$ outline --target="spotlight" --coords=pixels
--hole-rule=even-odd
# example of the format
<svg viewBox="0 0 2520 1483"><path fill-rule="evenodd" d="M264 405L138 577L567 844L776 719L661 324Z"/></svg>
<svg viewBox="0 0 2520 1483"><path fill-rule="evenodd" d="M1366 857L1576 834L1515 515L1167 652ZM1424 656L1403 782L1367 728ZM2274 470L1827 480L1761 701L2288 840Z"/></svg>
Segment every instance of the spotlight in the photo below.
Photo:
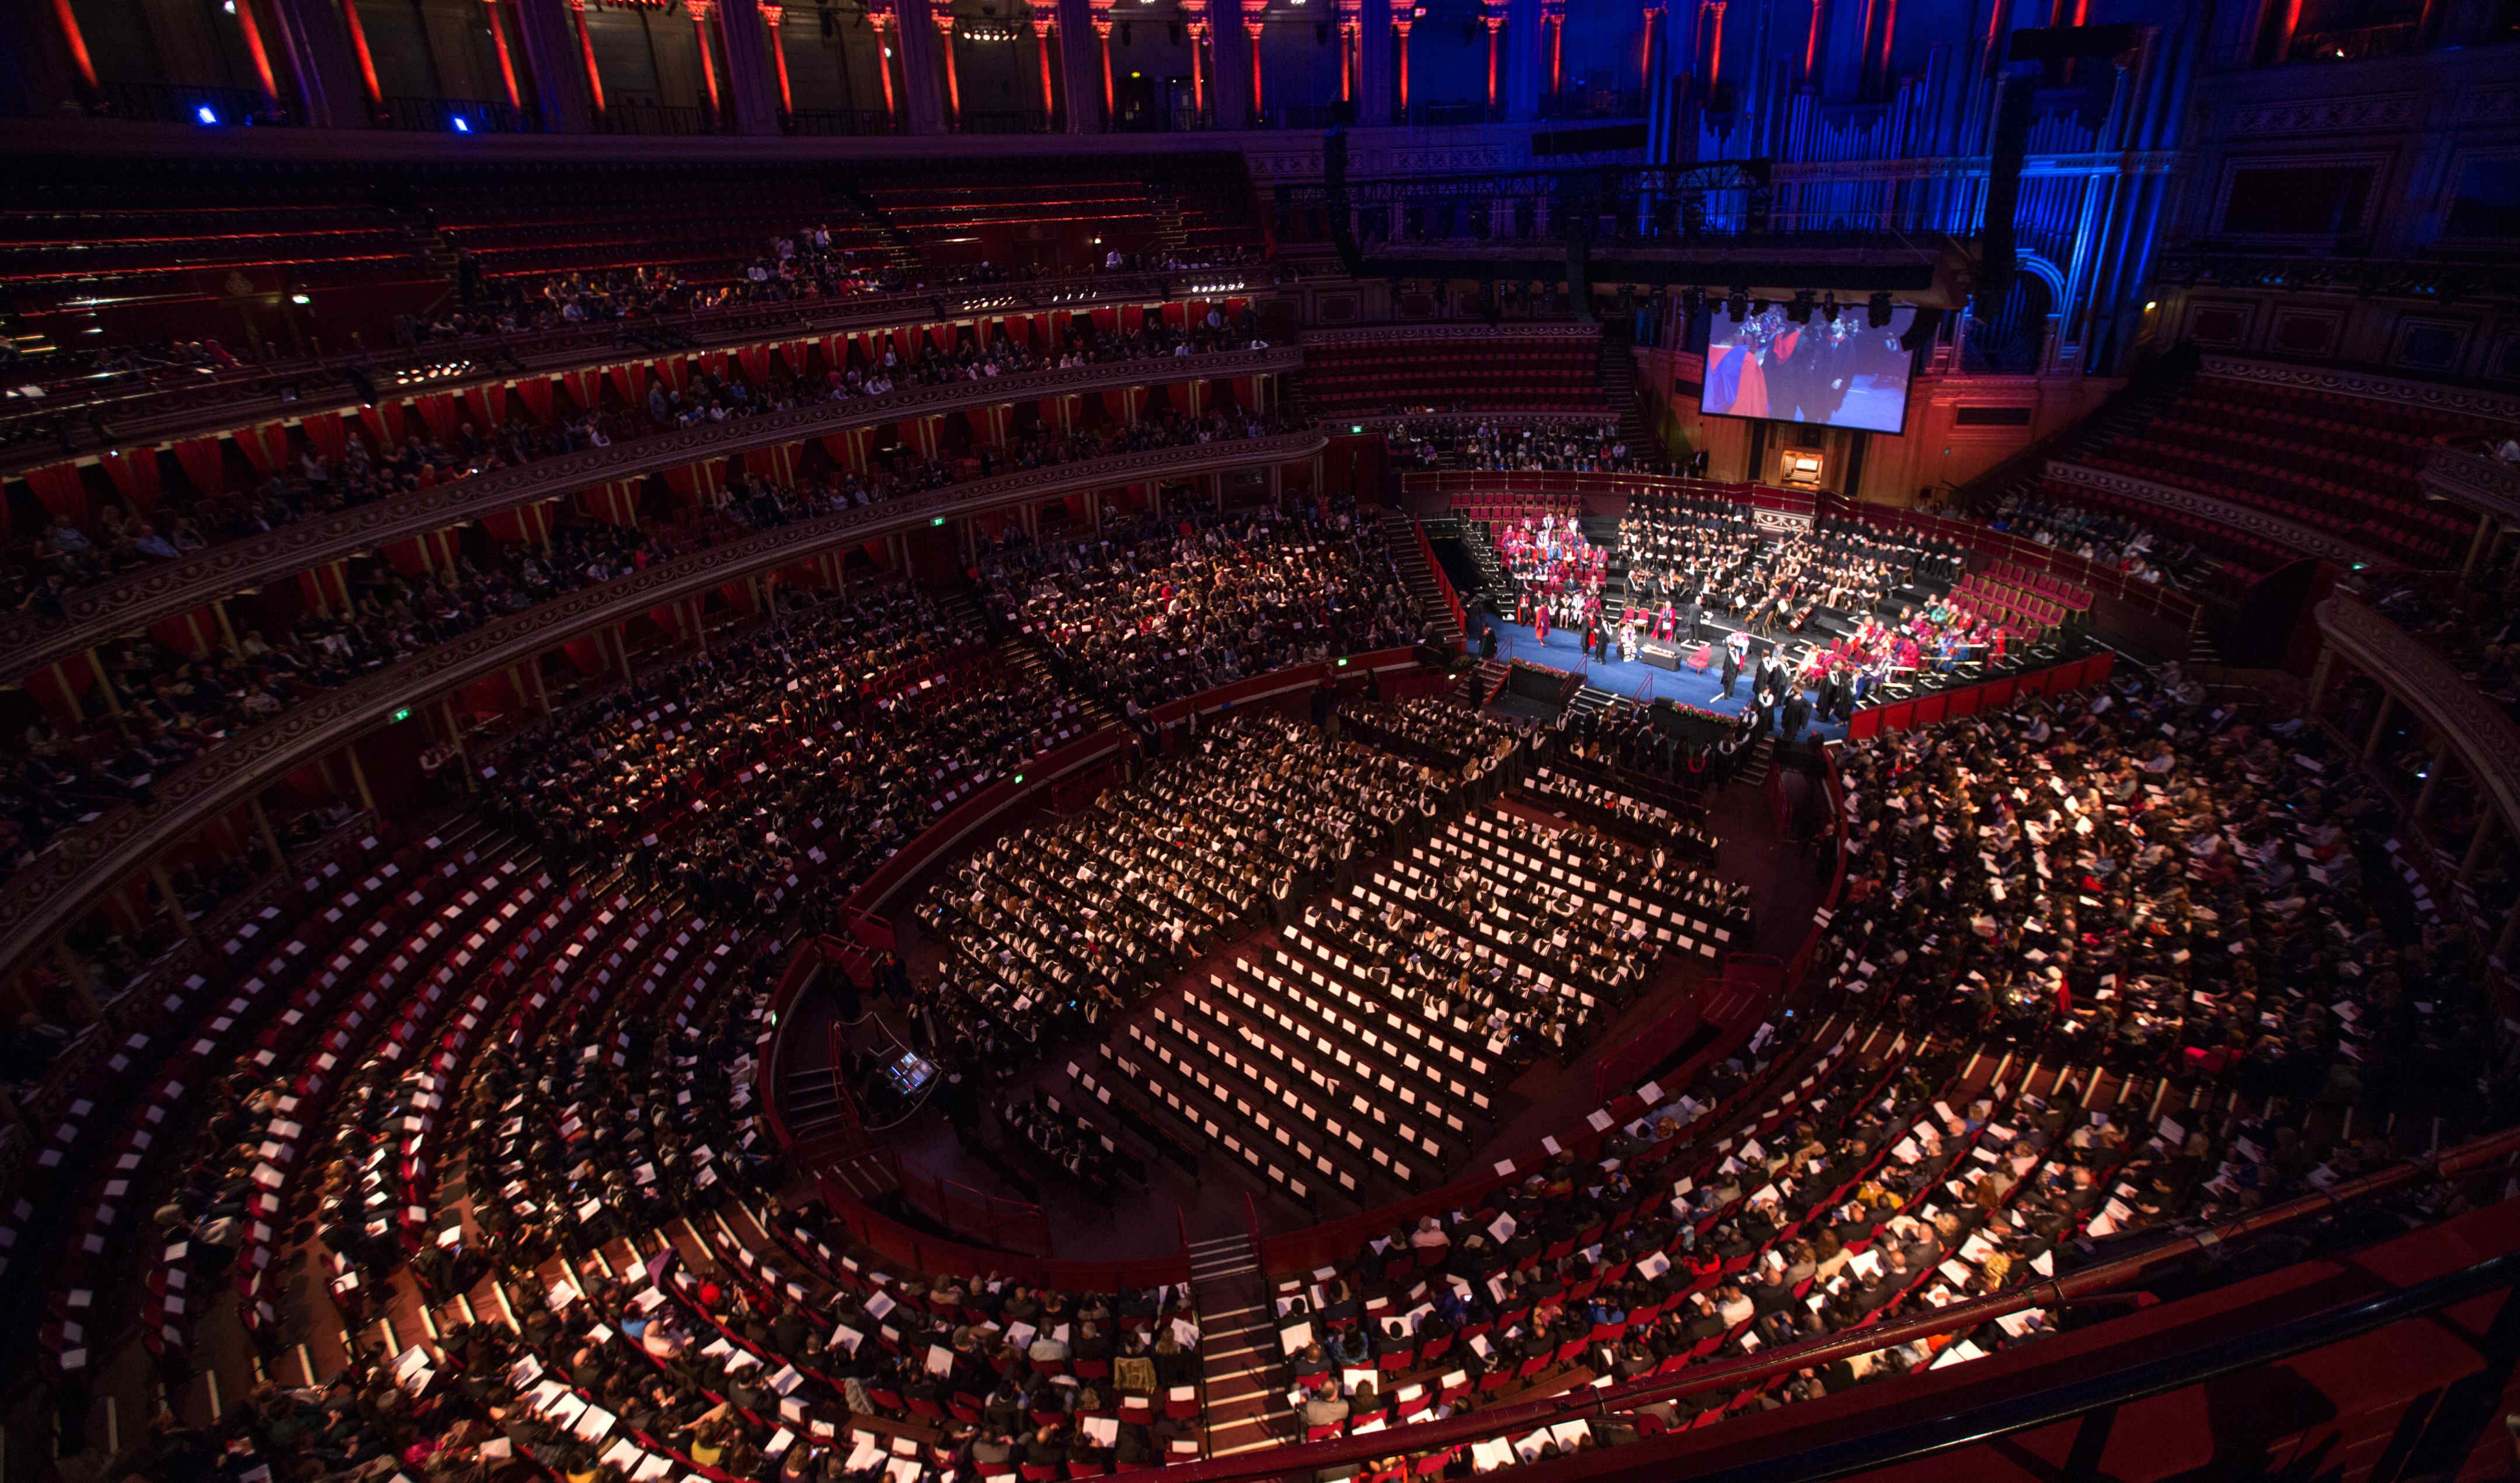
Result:
<svg viewBox="0 0 2520 1483"><path fill-rule="evenodd" d="M1812 291L1804 290L1796 292L1786 309L1786 318L1794 324L1809 324L1815 305L1815 296Z"/></svg>
<svg viewBox="0 0 2520 1483"><path fill-rule="evenodd" d="M205 125L216 125L219 121L218 116L213 109L207 105L202 105L196 108L196 116L199 122Z"/></svg>
<svg viewBox="0 0 2520 1483"><path fill-rule="evenodd" d="M452 119L453 131L462 134L469 134L471 130L469 121L461 116L457 116Z"/></svg>
<svg viewBox="0 0 2520 1483"><path fill-rule="evenodd" d="M1867 308L1868 328L1880 329L1888 327L1892 320L1892 296L1887 292L1875 292L1868 297Z"/></svg>

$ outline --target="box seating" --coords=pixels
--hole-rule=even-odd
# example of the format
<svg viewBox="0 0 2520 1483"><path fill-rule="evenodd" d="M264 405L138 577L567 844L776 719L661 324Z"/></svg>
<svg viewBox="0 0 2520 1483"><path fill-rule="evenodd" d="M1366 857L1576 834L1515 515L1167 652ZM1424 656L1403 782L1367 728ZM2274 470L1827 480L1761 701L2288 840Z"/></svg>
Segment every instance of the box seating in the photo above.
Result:
<svg viewBox="0 0 2520 1483"><path fill-rule="evenodd" d="M2038 498L2051 503L2080 506L2172 533L2179 539L2193 544L2213 558L2223 578L2244 586L2302 557L2301 553L2279 543L2233 526L2148 502L2088 486L2050 479L2042 483Z"/></svg>

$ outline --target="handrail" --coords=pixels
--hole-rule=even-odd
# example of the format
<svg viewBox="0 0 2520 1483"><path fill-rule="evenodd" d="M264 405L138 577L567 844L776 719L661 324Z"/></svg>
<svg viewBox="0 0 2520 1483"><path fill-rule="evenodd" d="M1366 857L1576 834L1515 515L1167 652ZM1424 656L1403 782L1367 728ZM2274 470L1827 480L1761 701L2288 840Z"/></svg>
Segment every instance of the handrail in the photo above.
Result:
<svg viewBox="0 0 2520 1483"><path fill-rule="evenodd" d="M1421 558L1434 577L1440 592L1447 604L1457 629L1466 632L1463 607L1446 571L1436 558L1422 520L1414 515L1409 517Z"/></svg>
<svg viewBox="0 0 2520 1483"><path fill-rule="evenodd" d="M626 620L763 568L797 563L825 550L1075 489L1293 461L1320 453L1327 441L1316 431L1165 448L1054 466L939 489L765 531L554 600L472 632L346 686L288 707L273 720L219 744L156 784L150 804L117 810L91 826L60 837L0 891L0 973L23 964L80 910L137 873L162 842L202 825L272 780L384 721L393 710L496 672L589 628Z"/></svg>
<svg viewBox="0 0 2520 1483"><path fill-rule="evenodd" d="M2346 655L2391 697L2422 718L2435 735L2456 750L2471 772L2485 786L2507 828L2520 829L2520 722L2482 692L2447 658L2362 601L2356 593L2342 587L2314 609L2322 638L2331 649Z"/></svg>
<svg viewBox="0 0 2520 1483"><path fill-rule="evenodd" d="M2486 453L2459 446L2460 440L2445 433L2426 450L2418 480L2427 491L2471 510L2486 513L2505 521L2520 520L2520 467L2505 463Z"/></svg>
<svg viewBox="0 0 2520 1483"><path fill-rule="evenodd" d="M30 610L0 614L0 676L25 675L163 616L219 601L244 588L294 575L326 561L608 482L767 447L976 406L1183 380L1281 373L1300 368L1299 347L1150 357L977 381L955 381L665 432L443 483L402 498L350 508L203 550L180 561L141 567L112 582L68 591L63 601L68 622L50 624Z"/></svg>
<svg viewBox="0 0 2520 1483"><path fill-rule="evenodd" d="M1792 1371L1946 1333L1958 1332L2032 1308L2064 1307L2113 1291L2165 1268L2255 1235L2399 1190L2482 1170L2520 1153L2520 1128L2471 1141L2438 1156L2404 1162L2178 1238L2136 1254L1887 1324L1862 1327L1683 1371L1669 1378L1653 1376L1368 1434L1206 1461L1178 1469L1172 1483L1228 1483L1282 1476L1310 1476L1331 1467L1403 1453L1421 1454L1506 1433L1521 1433L1556 1420L1591 1417L1718 1389L1738 1391Z"/></svg>
<svg viewBox="0 0 2520 1483"><path fill-rule="evenodd" d="M124 399L105 394L75 400L58 393L1 420L44 421L100 407L117 422L110 444L94 442L84 417L68 429L78 452L205 432L297 413L309 380L360 371L380 382L409 372L432 373L452 362L481 362L478 374L432 375L420 390L448 391L511 381L519 373L498 366L520 363L525 374L549 374L637 354L683 353L911 324L933 323L997 312L1054 312L1064 308L1173 298L1177 281L1190 292L1250 292L1253 269L1224 268L1152 274L1098 275L914 290L885 293L734 305L509 336L474 337L384 351L366 350L254 365L203 377L192 368L166 368L171 384L153 384ZM186 400L228 387L248 388L243 395L176 410L116 412L114 401ZM0 470L11 472L62 457L57 443L48 442L40 455L0 454ZM910 322L905 313L931 316Z"/></svg>

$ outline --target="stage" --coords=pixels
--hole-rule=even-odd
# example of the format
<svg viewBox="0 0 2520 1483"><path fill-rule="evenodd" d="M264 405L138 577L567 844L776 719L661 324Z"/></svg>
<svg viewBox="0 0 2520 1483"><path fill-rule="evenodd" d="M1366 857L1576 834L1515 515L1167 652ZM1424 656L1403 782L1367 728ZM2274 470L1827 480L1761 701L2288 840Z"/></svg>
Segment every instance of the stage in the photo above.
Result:
<svg viewBox="0 0 2520 1483"><path fill-rule="evenodd" d="M1721 681L1721 649L1706 670L1665 670L1642 661L1596 660L1587 665L1579 631L1552 628L1545 644L1535 638L1531 627L1476 612L1471 617L1470 642L1472 653L1478 653L1478 630L1491 625L1498 634L1498 660L1508 662L1519 660L1571 673L1586 672L1586 684L1636 699L1666 700L1725 716L1736 716L1751 709L1752 676L1746 671L1737 679L1732 699L1724 698ZM1832 742L1847 736L1846 722L1821 723L1815 718L1804 734Z"/></svg>

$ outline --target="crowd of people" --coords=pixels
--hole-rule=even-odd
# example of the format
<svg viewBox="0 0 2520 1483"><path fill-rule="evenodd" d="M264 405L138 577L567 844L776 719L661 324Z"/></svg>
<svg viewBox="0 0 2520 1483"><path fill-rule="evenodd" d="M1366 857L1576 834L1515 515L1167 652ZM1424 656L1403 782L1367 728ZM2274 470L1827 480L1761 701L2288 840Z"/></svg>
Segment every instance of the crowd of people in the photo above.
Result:
<svg viewBox="0 0 2520 1483"><path fill-rule="evenodd" d="M63 598L72 590L304 519L408 495L436 485L668 431L931 385L1136 359L1182 358L1216 351L1265 347L1249 310L1230 318L1217 307L1198 322L1177 328L1152 315L1139 331L1102 330L1081 315L1052 343L1015 342L1001 326L981 344L967 335L949 349L922 341L909 354L892 341L871 359L852 350L847 363L799 376L775 358L757 383L733 361L716 368L695 363L681 387L650 377L635 398L533 417L521 397L511 397L496 426L476 426L471 408L460 409L442 431L421 417L407 418L395 434L382 423L322 434L304 427L288 435L288 454L233 491L203 491L173 480L145 512L109 499L82 521L61 512L22 546L8 568L12 590L0 594L10 605L58 619ZM1205 430L1185 440L1236 435L1237 420L1223 411L1199 420ZM1020 449L996 457L981 449L981 458L1025 467ZM1057 442L1046 429L1025 435L1033 443Z"/></svg>
<svg viewBox="0 0 2520 1483"><path fill-rule="evenodd" d="M1569 418L1508 421L1485 419L1465 427L1440 421L1414 427L1397 422L1385 430L1385 447L1394 462L1405 468L1497 471L1639 472L1653 466L1654 450L1632 450L1616 418Z"/></svg>
<svg viewBox="0 0 2520 1483"><path fill-rule="evenodd" d="M1110 789L1075 818L1003 838L966 859L930 889L916 915L947 951L943 971L913 1006L922 1047L944 1065L979 1079L1020 1072L1063 1040L1141 1001L1193 958L1269 920L1283 921L1301 903L1456 800L1460 780L1377 749L1334 740L1306 724L1267 715L1232 717L1200 733L1187 750L1127 788Z"/></svg>
<svg viewBox="0 0 2520 1483"><path fill-rule="evenodd" d="M982 607L999 629L1038 641L1058 677L1136 721L1166 700L1300 662L1416 643L1425 635L1377 527L1359 521L1351 505L1298 503L1247 512L1193 512L1182 506L1106 518L1102 529L1076 541L1033 544L1012 529L978 566Z"/></svg>
<svg viewBox="0 0 2520 1483"><path fill-rule="evenodd" d="M2116 570L2137 580L2188 588L2219 569L2214 558L2148 525L2052 497L2035 488L2009 492L1987 518L1992 528L2016 534Z"/></svg>
<svg viewBox="0 0 2520 1483"><path fill-rule="evenodd" d="M1072 700L1018 685L983 665L938 688L917 685L964 654L969 636L954 633L931 599L909 591L882 589L821 602L801 593L769 628L646 678L518 742L503 761L486 806L491 817L573 868L624 862L649 884L676 888L710 913L757 922L779 917L799 876L813 871L834 900L926 824L932 799L1009 773L1081 725Z"/></svg>

